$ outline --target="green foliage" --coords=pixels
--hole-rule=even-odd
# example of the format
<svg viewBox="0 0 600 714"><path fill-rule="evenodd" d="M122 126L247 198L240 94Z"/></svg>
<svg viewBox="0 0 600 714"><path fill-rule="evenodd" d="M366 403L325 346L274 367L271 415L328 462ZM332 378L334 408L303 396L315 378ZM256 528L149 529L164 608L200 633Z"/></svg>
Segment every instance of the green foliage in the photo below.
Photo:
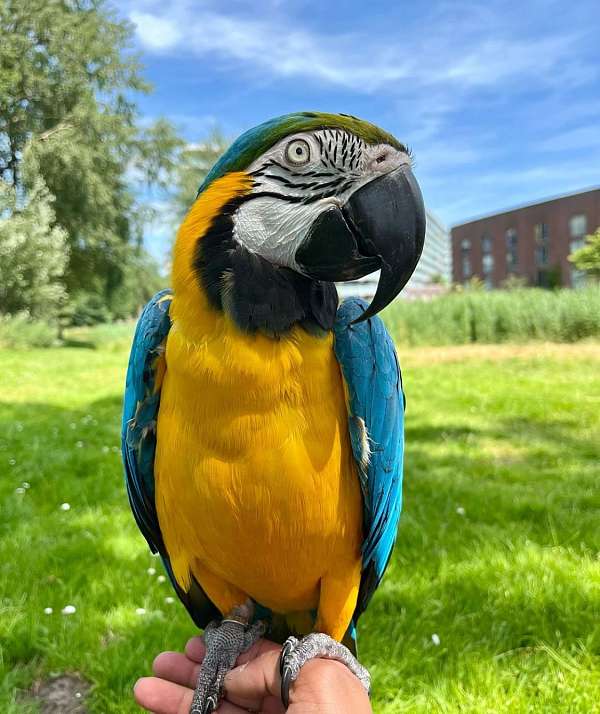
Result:
<svg viewBox="0 0 600 714"><path fill-rule="evenodd" d="M573 342L584 338L600 336L600 287L592 286L583 290L568 290L516 289L508 291L492 291L468 290L456 292L427 301L397 301L385 311L385 320L392 334L399 343L411 345L437 345L470 343L523 342L531 340L543 340L561 342Z"/></svg>
<svg viewBox="0 0 600 714"><path fill-rule="evenodd" d="M596 711L600 679L600 547L598 477L600 434L600 349L596 343L576 346L495 346L400 350L407 401L404 511L389 572L359 626L359 654L373 674L373 704L376 714L476 713L541 714L566 711L581 714ZM78 672L94 686L85 705L91 714L135 714L131 690L137 677L148 674L157 651L182 648L195 629L181 604L165 602L173 594L169 583L159 581L161 562L151 557L131 515L125 494L119 450L119 424L127 351L79 348L0 353L3 388L0 410L0 498L3 506L0 524L0 712L24 712L31 684L59 672ZM84 336L109 329L103 327L73 331ZM60 613L67 603L77 608L69 617Z"/></svg>
<svg viewBox="0 0 600 714"><path fill-rule="evenodd" d="M138 112L130 97L149 88L142 79L136 57L129 51L132 29L128 22L121 21L103 0L81 0L72 3L53 0L4 0L0 5L0 169L0 180L22 193L28 190L23 181L25 153L30 155L54 201L55 223L65 231L69 249L63 284L76 305L92 303L92 308L84 307L81 319L100 312L96 305L104 302L107 316L114 315L115 292L131 274L127 276L127 263L141 243L141 224L149 212L135 201L132 183L161 188L168 183L180 142L169 123L162 120L140 132L138 125Z"/></svg>
<svg viewBox="0 0 600 714"><path fill-rule="evenodd" d="M109 351L118 351L122 352L130 348L136 324L135 320L96 324L92 326L70 327L64 331L65 344L70 346Z"/></svg>
<svg viewBox="0 0 600 714"><path fill-rule="evenodd" d="M197 144L190 144L180 152L177 165L175 171L174 188L172 199L176 216L181 219L185 216L194 201L199 187L212 167L227 148L230 142L225 138L220 129L214 128L204 140Z"/></svg>
<svg viewBox="0 0 600 714"><path fill-rule="evenodd" d="M528 281L526 277L512 274L502 281L500 288L506 290L514 290L523 289L528 286Z"/></svg>
<svg viewBox="0 0 600 714"><path fill-rule="evenodd" d="M136 316L154 294L165 287L168 281L159 273L156 263L144 250L132 249L130 255L125 263L121 282L111 295L107 303L108 308L114 319L122 320Z"/></svg>
<svg viewBox="0 0 600 714"><path fill-rule="evenodd" d="M56 324L43 320L33 320L28 313L18 313L14 315L0 315L0 348L22 349L27 348L40 348L49 347L58 344L58 330Z"/></svg>
<svg viewBox="0 0 600 714"><path fill-rule="evenodd" d="M54 223L53 199L43 180L35 171L35 166L30 166L26 184L27 190L24 202L19 202L16 188L0 180L0 313L15 314L26 311L34 318L43 318L51 320L56 317L67 295L62 280L68 257L68 251L65 231Z"/></svg>
<svg viewBox="0 0 600 714"><path fill-rule="evenodd" d="M569 260L574 263L578 270L584 271L596 279L600 279L600 227L592 234L586 236L586 241L584 246L574 252L569 256Z"/></svg>

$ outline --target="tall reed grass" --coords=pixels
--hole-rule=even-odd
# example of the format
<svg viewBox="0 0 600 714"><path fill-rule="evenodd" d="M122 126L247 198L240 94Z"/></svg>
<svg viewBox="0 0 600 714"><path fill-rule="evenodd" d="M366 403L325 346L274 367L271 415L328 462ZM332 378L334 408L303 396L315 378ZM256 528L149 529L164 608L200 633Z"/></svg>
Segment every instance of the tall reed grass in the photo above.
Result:
<svg viewBox="0 0 600 714"><path fill-rule="evenodd" d="M419 300L411 302L398 300L384 312L384 319L395 341L407 345L440 345L474 343L524 342L534 340L562 342L574 342L585 338L600 337L600 286L594 285L581 290L561 290L551 291L533 288L489 292L472 290L450 294L427 301Z"/></svg>

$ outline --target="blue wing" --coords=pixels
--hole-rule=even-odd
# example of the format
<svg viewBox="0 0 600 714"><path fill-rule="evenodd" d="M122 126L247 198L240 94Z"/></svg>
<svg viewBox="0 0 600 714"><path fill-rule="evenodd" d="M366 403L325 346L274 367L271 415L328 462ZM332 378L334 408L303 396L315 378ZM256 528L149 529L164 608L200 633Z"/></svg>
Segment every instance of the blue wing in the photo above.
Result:
<svg viewBox="0 0 600 714"><path fill-rule="evenodd" d="M400 369L394 345L380 318L376 317L354 325L349 324L361 315L368 305L362 300L354 298L344 301L338 310L334 330L335 339L334 347L348 391L349 425L353 453L358 465L363 495L365 534L362 550L363 568L360 590L354 620L365 610L386 569L394 544L401 510L404 437L404 401Z"/></svg>
<svg viewBox="0 0 600 714"><path fill-rule="evenodd" d="M159 552L172 583L178 594L198 626L203 627L219 613L194 579L189 592L184 592L175 581L163 541L155 505L154 470L154 461L156 446L156 425L160 401L160 389L165 369L164 351L170 327L169 309L172 297L170 290L163 290L155 295L145 307L139 319L133 341L127 373L122 422L122 452L128 497L137 524L153 552Z"/></svg>

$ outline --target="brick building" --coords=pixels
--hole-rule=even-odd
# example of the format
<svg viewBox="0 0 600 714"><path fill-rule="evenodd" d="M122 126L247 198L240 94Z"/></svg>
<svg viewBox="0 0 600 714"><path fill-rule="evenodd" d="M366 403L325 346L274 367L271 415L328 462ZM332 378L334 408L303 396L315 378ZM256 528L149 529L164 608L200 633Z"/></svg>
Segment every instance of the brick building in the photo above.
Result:
<svg viewBox="0 0 600 714"><path fill-rule="evenodd" d="M546 287L561 286L576 287L583 282L583 277L568 260L567 256L575 249L583 244L584 236L600 226L600 187L515 208L510 210L476 219L451 228L453 282L464 283L475 276L483 280L488 288L499 287L509 275L524 277L530 285Z"/></svg>

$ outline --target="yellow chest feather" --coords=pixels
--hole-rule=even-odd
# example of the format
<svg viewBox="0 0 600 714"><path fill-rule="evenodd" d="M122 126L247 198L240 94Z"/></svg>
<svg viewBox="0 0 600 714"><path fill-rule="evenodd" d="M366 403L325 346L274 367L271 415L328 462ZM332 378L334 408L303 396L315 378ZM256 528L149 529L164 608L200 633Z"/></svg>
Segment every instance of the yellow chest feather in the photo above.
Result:
<svg viewBox="0 0 600 714"><path fill-rule="evenodd" d="M347 414L341 377L330 337L312 337L298 330L290 339L275 341L265 337L247 337L231 334L227 329L191 348L175 321L167 343L167 371L163 383L158 428L156 475L157 505L161 527L177 579L185 586L196 560L264 604L285 611L314 607L319 580L335 565L354 562L359 554L361 530L361 498L348 436Z"/></svg>

